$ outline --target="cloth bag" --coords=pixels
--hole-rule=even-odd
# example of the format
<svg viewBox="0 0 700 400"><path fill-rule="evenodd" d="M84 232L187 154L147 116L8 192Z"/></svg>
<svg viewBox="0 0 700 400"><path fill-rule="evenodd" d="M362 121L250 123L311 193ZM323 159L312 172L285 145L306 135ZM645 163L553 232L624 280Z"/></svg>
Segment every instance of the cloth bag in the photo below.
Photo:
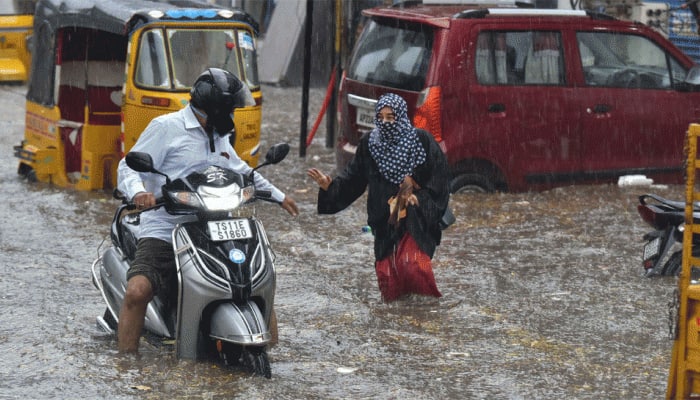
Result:
<svg viewBox="0 0 700 400"><path fill-rule="evenodd" d="M399 242L394 252L390 256L375 262L375 269L382 298L386 302L391 302L406 294L415 294L438 297L442 296L437 287L432 269L430 256L421 251L414 239L407 232Z"/></svg>

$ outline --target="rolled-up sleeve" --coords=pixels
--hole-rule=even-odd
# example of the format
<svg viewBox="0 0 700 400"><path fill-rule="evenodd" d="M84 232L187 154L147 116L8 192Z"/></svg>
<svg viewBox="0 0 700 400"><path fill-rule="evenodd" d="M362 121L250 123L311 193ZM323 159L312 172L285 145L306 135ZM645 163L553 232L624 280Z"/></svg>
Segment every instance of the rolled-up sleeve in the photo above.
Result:
<svg viewBox="0 0 700 400"><path fill-rule="evenodd" d="M127 166L124 158L119 162L118 169L118 189L130 200L138 193L147 191L139 173L133 170Z"/></svg>

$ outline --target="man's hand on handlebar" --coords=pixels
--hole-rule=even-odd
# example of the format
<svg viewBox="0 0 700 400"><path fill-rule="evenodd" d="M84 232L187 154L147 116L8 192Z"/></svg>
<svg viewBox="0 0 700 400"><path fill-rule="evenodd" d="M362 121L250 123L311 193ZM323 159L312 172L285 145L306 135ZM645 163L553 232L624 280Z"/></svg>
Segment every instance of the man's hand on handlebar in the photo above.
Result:
<svg viewBox="0 0 700 400"><path fill-rule="evenodd" d="M156 202L155 196L150 192L139 192L133 197L132 201L137 209L144 209L155 206Z"/></svg>
<svg viewBox="0 0 700 400"><path fill-rule="evenodd" d="M298 208L295 202L290 196L286 195L282 203L280 203L281 207L286 210L289 214L293 216L297 216L298 214Z"/></svg>

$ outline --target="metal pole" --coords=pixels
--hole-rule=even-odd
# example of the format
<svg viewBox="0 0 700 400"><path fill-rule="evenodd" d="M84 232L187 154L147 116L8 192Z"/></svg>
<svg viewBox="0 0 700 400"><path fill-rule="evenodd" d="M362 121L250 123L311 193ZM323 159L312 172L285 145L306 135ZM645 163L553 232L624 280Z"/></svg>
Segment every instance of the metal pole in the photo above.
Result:
<svg viewBox="0 0 700 400"><path fill-rule="evenodd" d="M334 41L334 46L331 55L331 72L335 71L334 88L333 86L331 97L328 108L326 111L327 133L326 138L326 148L333 148L335 142L337 101L338 88L340 84L341 68L339 60L340 58L342 21L342 7L341 0L335 0L332 4L332 13L335 17L333 28L332 40Z"/></svg>
<svg viewBox="0 0 700 400"><path fill-rule="evenodd" d="M306 0L306 15L304 29L305 29L304 50L303 80L302 87L302 99L301 122L300 132L299 153L300 157L305 157L306 153L307 127L309 97L310 73L311 43L313 27L313 0Z"/></svg>

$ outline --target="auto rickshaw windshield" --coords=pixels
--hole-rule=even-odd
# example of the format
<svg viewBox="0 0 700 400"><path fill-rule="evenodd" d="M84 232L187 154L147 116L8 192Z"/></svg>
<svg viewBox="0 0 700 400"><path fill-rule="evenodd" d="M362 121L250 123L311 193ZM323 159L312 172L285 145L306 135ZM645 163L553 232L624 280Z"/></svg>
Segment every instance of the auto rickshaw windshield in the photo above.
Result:
<svg viewBox="0 0 700 400"><path fill-rule="evenodd" d="M214 66L230 71L252 88L259 87L254 41L250 32L240 29L152 29L144 32L139 48L135 80L137 85L156 89L171 90L182 90L190 87L202 70ZM168 72L172 70L172 79Z"/></svg>
<svg viewBox="0 0 700 400"><path fill-rule="evenodd" d="M36 6L36 0L15 0L13 1L4 1L0 2L0 15L32 15Z"/></svg>

